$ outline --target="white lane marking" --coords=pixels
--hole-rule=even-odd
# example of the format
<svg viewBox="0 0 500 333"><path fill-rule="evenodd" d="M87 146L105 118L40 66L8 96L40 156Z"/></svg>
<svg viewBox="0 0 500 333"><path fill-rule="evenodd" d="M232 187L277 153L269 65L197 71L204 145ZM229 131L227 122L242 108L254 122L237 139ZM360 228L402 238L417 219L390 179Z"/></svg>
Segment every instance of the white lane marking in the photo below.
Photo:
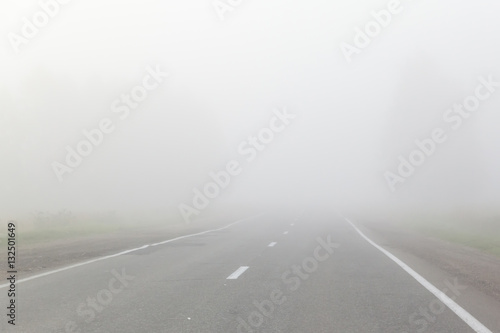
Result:
<svg viewBox="0 0 500 333"><path fill-rule="evenodd" d="M294 223L291 223L291 226L294 226Z"/></svg>
<svg viewBox="0 0 500 333"><path fill-rule="evenodd" d="M379 250L397 264L443 303L467 324L477 333L492 333L492 331L490 330L464 309L450 298L444 293L429 282L397 257L374 242L362 233L349 219L345 218L345 219L366 241Z"/></svg>
<svg viewBox="0 0 500 333"><path fill-rule="evenodd" d="M287 235L288 233L288 231L286 231L282 234Z"/></svg>
<svg viewBox="0 0 500 333"><path fill-rule="evenodd" d="M276 242L272 242L267 246L269 247L273 247L278 243Z"/></svg>
<svg viewBox="0 0 500 333"><path fill-rule="evenodd" d="M74 268L90 264L96 262L116 257L133 252L144 249L150 246L155 246L164 244L187 238L217 231L223 230L232 226L238 223L254 218L259 217L263 215L263 213L257 215L236 221L225 226L220 228L214 229L192 234L186 235L156 243L150 244L135 248L110 255L71 265L54 270L39 274L35 275L22 279L16 281L16 285L17 284L31 280L50 275ZM0 289L10 286L10 283L0 285Z"/></svg>
<svg viewBox="0 0 500 333"><path fill-rule="evenodd" d="M237 270L227 277L227 279L233 280L236 279L244 273L249 267L247 266L241 266L241 267L237 269Z"/></svg>

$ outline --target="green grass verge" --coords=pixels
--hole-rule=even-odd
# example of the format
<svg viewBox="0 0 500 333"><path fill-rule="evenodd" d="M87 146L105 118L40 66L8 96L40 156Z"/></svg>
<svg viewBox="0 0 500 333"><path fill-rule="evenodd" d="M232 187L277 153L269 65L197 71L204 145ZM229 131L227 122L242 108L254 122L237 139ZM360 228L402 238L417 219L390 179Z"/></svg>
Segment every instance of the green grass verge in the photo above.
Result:
<svg viewBox="0 0 500 333"><path fill-rule="evenodd" d="M404 225L418 232L447 241L471 247L500 257L500 219L497 215L489 216L472 216L462 215L460 216L442 216L413 218L405 221Z"/></svg>

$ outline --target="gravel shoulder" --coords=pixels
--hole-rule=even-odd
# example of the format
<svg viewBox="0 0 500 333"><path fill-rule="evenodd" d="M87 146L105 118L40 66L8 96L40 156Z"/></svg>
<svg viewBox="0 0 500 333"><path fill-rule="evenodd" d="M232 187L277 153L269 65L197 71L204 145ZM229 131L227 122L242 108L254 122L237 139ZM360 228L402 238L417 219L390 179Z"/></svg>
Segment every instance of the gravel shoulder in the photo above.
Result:
<svg viewBox="0 0 500 333"><path fill-rule="evenodd" d="M500 287L500 257L478 249L427 235L390 222L380 223L382 222L373 223L361 218L357 223L366 235L402 260L442 291L446 286L445 281L456 281L466 289L456 300L458 303L494 332L500 332Z"/></svg>
<svg viewBox="0 0 500 333"><path fill-rule="evenodd" d="M365 223L363 225L378 235L378 238L383 241L383 246L394 248L410 253L424 260L430 264L436 266L454 276L475 285L485 292L493 296L500 302L500 257L486 253L474 248L454 243L437 238L402 229L390 224L371 224Z"/></svg>

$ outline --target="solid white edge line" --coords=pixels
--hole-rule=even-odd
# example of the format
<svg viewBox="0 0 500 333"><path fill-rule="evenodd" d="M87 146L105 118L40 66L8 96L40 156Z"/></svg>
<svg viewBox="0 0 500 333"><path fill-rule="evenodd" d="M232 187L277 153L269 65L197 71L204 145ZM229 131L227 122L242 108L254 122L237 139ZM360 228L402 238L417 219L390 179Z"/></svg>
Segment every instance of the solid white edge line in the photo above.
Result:
<svg viewBox="0 0 500 333"><path fill-rule="evenodd" d="M191 237L201 235L212 232L223 230L243 221L254 218L262 216L262 213L257 215L239 220L220 228L205 231L193 234L186 235L164 241L156 243L150 244L135 248L127 250L114 254L71 265L54 270L35 275L25 278L16 281L16 285L17 284L50 275L74 268L90 264L96 262L116 257L133 252L144 249L150 246L155 246L164 244ZM10 283L0 285L0 289L10 286Z"/></svg>
<svg viewBox="0 0 500 333"><path fill-rule="evenodd" d="M269 247L273 247L278 243L276 242L272 242L267 246Z"/></svg>
<svg viewBox="0 0 500 333"><path fill-rule="evenodd" d="M429 282L397 257L374 242L362 233L349 219L345 218L345 219L365 240L384 254L396 263L430 292L440 300L451 310L477 333L492 333L492 331L490 330L464 309L450 298L444 293Z"/></svg>
<svg viewBox="0 0 500 333"><path fill-rule="evenodd" d="M249 267L247 266L241 266L234 272L225 279L227 279L231 280L238 279L238 277L242 275Z"/></svg>

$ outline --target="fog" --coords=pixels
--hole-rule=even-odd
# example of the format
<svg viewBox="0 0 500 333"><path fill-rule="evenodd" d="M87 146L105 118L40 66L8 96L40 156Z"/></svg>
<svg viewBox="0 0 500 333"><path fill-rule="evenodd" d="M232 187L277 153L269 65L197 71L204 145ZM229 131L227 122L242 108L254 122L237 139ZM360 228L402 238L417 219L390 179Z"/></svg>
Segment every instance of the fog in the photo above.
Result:
<svg viewBox="0 0 500 333"><path fill-rule="evenodd" d="M262 1L95 1L42 1L46 14L38 1L18 0L1 3L0 88L1 220L22 219L40 212L115 212L165 216L185 221L203 218L206 213L243 208L257 211L274 206L282 210L304 207L358 211L490 210L498 208L500 193L500 131L500 85L500 46L498 41L500 4L492 1L381 1ZM371 37L362 31L373 21L380 31ZM465 103L473 111L454 111L454 105Z"/></svg>

